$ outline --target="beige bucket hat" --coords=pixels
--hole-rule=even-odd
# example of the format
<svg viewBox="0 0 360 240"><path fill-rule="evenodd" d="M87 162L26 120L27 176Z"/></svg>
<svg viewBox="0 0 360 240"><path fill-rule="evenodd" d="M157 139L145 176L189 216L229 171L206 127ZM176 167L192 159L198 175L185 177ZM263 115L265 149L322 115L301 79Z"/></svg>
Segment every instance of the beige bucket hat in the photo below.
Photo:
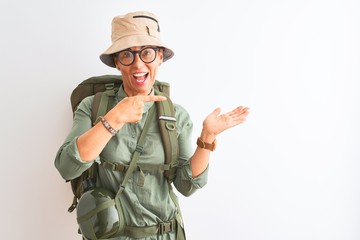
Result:
<svg viewBox="0 0 360 240"><path fill-rule="evenodd" d="M115 64L113 60L113 54L120 51L131 47L138 46L152 45L162 47L164 48L164 62L174 56L174 52L161 41L160 34L160 30L159 21L156 15L149 12L143 11L138 11L136 12L132 12L125 15L117 16L113 18L112 23L112 36L111 34L112 45L103 53L100 56L101 61L107 65L116 68Z"/></svg>

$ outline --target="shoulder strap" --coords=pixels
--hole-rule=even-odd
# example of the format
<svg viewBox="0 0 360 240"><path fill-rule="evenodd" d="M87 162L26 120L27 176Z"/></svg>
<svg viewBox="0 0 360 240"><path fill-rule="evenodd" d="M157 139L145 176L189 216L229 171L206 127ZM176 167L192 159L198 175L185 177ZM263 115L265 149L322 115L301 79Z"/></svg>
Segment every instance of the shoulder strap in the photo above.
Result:
<svg viewBox="0 0 360 240"><path fill-rule="evenodd" d="M162 101L156 102L158 112L159 122L160 131L164 147L165 155L165 163L169 165L170 170L165 170L165 176L167 177L168 181L172 182L176 175L176 171L178 164L178 142L176 128L176 121L174 107L172 102L170 98L166 95L159 91L155 90L155 95L162 95L167 97L167 101Z"/></svg>
<svg viewBox="0 0 360 240"><path fill-rule="evenodd" d="M104 85L106 89L104 92L99 92L94 95L94 100L93 100L91 116L92 118L92 122L95 126L98 117L100 116L104 116L113 106L115 101L116 91L115 84L113 83L108 83Z"/></svg>
<svg viewBox="0 0 360 240"><path fill-rule="evenodd" d="M129 178L136 167L136 164L139 158L143 151L146 135L150 126L151 119L153 118L155 107L151 107L149 111L150 111L145 122L143 129L137 143L137 145L132 157L130 164L127 170L122 183L118 192L117 195L119 195L124 188Z"/></svg>
<svg viewBox="0 0 360 240"><path fill-rule="evenodd" d="M120 199L119 197L125 188L126 184L132 173L136 167L136 164L142 152L144 147L145 139L147 133L150 126L150 123L153 116L155 107L151 107L149 114L145 122L144 127L140 136L138 140L136 148L132 156L132 158L129 166L127 170L126 171L124 178L120 186L115 198L115 205L119 210L121 207ZM116 231L120 232L124 229L125 225L126 224L119 224L119 229ZM119 215L120 222L124 222L124 219L120 219L122 217L120 213Z"/></svg>

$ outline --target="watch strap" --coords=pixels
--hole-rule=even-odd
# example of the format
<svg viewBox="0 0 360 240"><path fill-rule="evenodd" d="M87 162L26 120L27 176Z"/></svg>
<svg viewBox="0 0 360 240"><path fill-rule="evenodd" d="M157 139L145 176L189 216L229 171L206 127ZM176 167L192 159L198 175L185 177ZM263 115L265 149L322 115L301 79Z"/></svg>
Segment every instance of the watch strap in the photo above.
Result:
<svg viewBox="0 0 360 240"><path fill-rule="evenodd" d="M214 151L216 147L216 140L212 143L208 143L203 141L199 136L197 140L197 145L198 147L212 151Z"/></svg>

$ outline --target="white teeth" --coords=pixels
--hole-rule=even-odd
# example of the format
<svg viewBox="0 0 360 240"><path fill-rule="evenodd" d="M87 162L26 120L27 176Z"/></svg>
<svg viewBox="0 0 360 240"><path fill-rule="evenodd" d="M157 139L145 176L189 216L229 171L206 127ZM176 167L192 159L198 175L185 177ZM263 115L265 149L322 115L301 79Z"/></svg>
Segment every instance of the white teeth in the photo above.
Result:
<svg viewBox="0 0 360 240"><path fill-rule="evenodd" d="M141 77L146 75L146 73L137 73L133 75L136 77Z"/></svg>

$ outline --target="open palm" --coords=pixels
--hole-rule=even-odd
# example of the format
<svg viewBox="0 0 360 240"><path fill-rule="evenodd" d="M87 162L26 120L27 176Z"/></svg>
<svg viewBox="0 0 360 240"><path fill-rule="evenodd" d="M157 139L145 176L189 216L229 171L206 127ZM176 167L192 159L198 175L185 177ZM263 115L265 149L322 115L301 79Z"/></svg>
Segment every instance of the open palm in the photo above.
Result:
<svg viewBox="0 0 360 240"><path fill-rule="evenodd" d="M209 134L214 135L216 135L215 136L228 129L238 125L244 122L249 113L249 108L247 107L240 106L229 112L220 115L221 111L221 109L220 108L216 108L213 112L206 117L203 123L204 130Z"/></svg>

